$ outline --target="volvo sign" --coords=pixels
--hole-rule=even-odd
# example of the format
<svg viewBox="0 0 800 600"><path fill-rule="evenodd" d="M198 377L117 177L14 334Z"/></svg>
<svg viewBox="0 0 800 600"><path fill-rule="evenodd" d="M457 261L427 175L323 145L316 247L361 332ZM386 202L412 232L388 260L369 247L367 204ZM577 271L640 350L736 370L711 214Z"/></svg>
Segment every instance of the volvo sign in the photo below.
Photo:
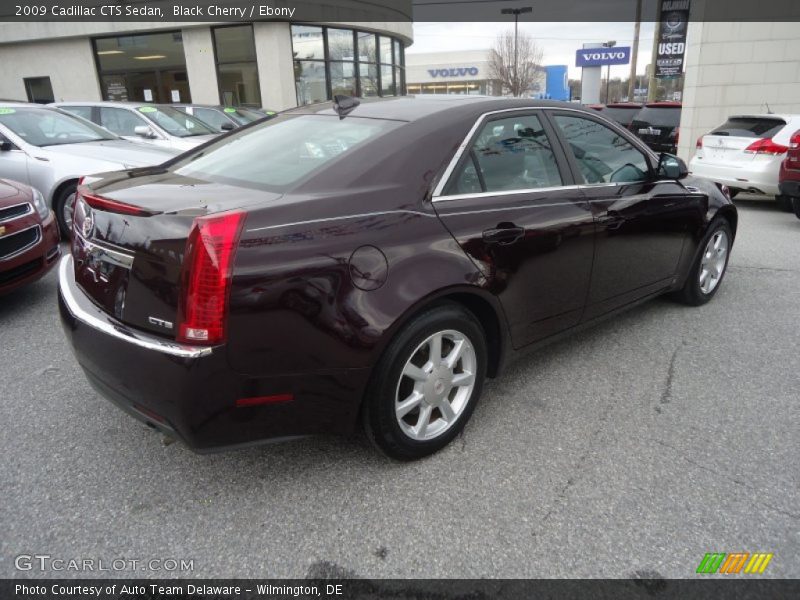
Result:
<svg viewBox="0 0 800 600"><path fill-rule="evenodd" d="M587 48L581 49L576 52L576 67L594 67L610 65L618 65L629 64L630 60L630 47L614 47L610 48Z"/></svg>

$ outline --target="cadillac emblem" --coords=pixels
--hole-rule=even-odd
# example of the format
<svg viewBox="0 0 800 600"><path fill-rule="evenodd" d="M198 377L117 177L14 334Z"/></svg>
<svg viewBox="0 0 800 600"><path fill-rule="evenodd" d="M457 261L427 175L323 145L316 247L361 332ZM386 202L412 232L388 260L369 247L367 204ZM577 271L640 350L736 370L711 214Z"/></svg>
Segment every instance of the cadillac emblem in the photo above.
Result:
<svg viewBox="0 0 800 600"><path fill-rule="evenodd" d="M82 223L81 228L81 233L83 237L87 239L91 237L94 231L94 222L93 211L87 206L85 206L85 217Z"/></svg>

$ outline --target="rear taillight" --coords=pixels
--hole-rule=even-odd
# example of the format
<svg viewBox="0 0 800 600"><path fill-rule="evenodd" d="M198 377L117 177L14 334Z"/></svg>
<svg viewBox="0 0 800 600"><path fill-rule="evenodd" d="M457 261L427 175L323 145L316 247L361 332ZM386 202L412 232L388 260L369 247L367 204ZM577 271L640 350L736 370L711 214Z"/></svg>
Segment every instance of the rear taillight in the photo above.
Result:
<svg viewBox="0 0 800 600"><path fill-rule="evenodd" d="M181 297L179 307L177 341L187 343L216 344L225 340L227 315L233 262L244 222L244 213L238 211L219 215L196 218L188 238L181 277Z"/></svg>
<svg viewBox="0 0 800 600"><path fill-rule="evenodd" d="M792 135L790 139L789 146L788 155L791 162L800 162L800 129Z"/></svg>
<svg viewBox="0 0 800 600"><path fill-rule="evenodd" d="M696 145L696 149L699 150L703 148L703 137L705 137L701 135L701 136L697 138Z"/></svg>
<svg viewBox="0 0 800 600"><path fill-rule="evenodd" d="M81 199L92 208L108 212L137 216L151 216L159 213L156 211L147 210L140 207L110 199L91 193L87 186L79 185L77 192L77 199Z"/></svg>
<svg viewBox="0 0 800 600"><path fill-rule="evenodd" d="M786 153L788 149L788 147L776 143L770 138L761 138L750 144L744 151L748 153L774 155L778 155Z"/></svg>

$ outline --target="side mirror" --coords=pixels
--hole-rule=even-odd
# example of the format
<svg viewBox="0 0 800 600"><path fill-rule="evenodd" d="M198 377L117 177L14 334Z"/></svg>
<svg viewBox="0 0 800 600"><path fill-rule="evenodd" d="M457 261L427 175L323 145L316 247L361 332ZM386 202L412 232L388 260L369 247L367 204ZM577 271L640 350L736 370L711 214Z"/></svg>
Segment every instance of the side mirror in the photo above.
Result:
<svg viewBox="0 0 800 600"><path fill-rule="evenodd" d="M10 142L6 140L0 140L0 152L6 152L10 151L14 149L14 145Z"/></svg>
<svg viewBox="0 0 800 600"><path fill-rule="evenodd" d="M135 134L141 137L151 139L155 137L154 133L150 127L146 125L142 125L138 126L135 126L134 131Z"/></svg>
<svg viewBox="0 0 800 600"><path fill-rule="evenodd" d="M685 178L689 173L688 168L684 161L678 157L667 153L661 153L659 156L659 160L657 170L658 177L677 180Z"/></svg>
<svg viewBox="0 0 800 600"><path fill-rule="evenodd" d="M228 123L223 123L221 126L221 130L224 131L230 131L234 129L235 129L235 125L233 123L227 122Z"/></svg>

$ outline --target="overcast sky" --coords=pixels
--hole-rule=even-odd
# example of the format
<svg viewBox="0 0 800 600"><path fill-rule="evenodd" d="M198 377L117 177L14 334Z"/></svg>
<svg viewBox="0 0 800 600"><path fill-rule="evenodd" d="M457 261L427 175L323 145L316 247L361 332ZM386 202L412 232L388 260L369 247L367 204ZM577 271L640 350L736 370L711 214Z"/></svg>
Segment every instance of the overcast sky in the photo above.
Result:
<svg viewBox="0 0 800 600"><path fill-rule="evenodd" d="M581 70L575 66L575 52L585 43L600 43L615 39L618 46L632 46L634 31L634 23L604 23L600 22L584 23L531 23L519 22L519 31L531 35L543 47L543 65L569 65L569 78L579 79ZM489 49L493 44L498 34L505 30L513 30L513 21L509 23L491 22L472 23L468 22L414 22L414 44L407 49L407 54L443 51ZM641 27L637 73L643 75L649 62L652 49L654 24L650 22L642 22ZM630 71L630 65L611 66L611 77L626 78Z"/></svg>

